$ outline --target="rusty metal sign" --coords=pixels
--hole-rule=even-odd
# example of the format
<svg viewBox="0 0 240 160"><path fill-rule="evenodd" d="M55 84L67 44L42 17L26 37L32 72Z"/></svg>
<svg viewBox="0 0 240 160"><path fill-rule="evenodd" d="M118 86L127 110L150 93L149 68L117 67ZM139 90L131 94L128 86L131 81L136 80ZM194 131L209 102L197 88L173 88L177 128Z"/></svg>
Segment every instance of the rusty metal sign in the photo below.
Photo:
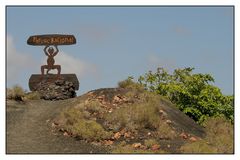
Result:
<svg viewBox="0 0 240 160"><path fill-rule="evenodd" d="M41 66L41 77L44 77L45 71L46 70L47 70L46 74L49 74L49 71L52 70L56 69L57 71L57 78L61 78L61 65L55 63L54 57L58 54L59 50L57 46L60 45L69 45L76 44L76 38L72 35L54 34L46 34L44 35L34 35L29 37L27 41L27 44L37 46L45 46L44 50L43 48L45 54L48 58L47 59L47 64Z"/></svg>
<svg viewBox="0 0 240 160"><path fill-rule="evenodd" d="M27 41L27 44L32 45L69 45L76 44L76 37L75 39L74 35L70 35L54 34L47 34L45 35L34 35L29 37Z"/></svg>

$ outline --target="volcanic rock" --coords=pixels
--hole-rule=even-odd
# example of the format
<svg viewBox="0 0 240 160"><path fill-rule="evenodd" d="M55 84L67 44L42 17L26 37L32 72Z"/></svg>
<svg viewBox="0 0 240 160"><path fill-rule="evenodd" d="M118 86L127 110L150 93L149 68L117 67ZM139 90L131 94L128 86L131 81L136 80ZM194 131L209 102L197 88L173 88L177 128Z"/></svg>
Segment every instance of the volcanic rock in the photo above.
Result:
<svg viewBox="0 0 240 160"><path fill-rule="evenodd" d="M43 81L38 84L35 89L40 95L41 99L48 100L62 100L76 97L76 94L75 89L73 83L68 81L62 80L58 80L51 82Z"/></svg>

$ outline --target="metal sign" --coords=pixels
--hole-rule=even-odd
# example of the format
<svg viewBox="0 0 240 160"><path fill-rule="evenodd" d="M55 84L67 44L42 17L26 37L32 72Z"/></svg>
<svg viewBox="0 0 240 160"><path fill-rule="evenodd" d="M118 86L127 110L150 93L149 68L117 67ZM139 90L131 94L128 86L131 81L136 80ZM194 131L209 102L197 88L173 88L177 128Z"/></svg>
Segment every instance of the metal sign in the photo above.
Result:
<svg viewBox="0 0 240 160"><path fill-rule="evenodd" d="M76 37L75 39L74 35L70 35L54 34L47 34L45 35L34 35L29 37L27 41L27 44L32 45L69 45L76 44Z"/></svg>
<svg viewBox="0 0 240 160"><path fill-rule="evenodd" d="M43 35L34 35L29 37L27 41L27 44L37 46L45 45L44 52L47 57L47 64L41 66L41 74L43 78L45 70L47 70L46 74L49 74L49 71L52 70L56 69L57 71L57 77L60 78L61 78L61 65L55 63L54 57L58 54L59 51L57 46L60 45L69 45L76 44L76 38L72 35L53 34L47 34Z"/></svg>

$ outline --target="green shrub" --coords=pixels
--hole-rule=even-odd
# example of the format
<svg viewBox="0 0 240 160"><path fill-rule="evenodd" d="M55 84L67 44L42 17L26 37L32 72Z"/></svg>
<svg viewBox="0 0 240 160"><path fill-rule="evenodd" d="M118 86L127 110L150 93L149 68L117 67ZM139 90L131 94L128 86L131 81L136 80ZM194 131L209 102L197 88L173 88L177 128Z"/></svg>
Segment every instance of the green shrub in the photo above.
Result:
<svg viewBox="0 0 240 160"><path fill-rule="evenodd" d="M199 123L203 123L207 117L211 117L219 115L224 114L226 118L230 119L233 124L233 96L224 96L218 87L211 85L214 81L213 77L208 74L193 74L192 72L195 68L190 68L178 69L174 70L173 74L170 74L162 68L158 68L156 74L150 71L143 76L139 76L138 83L146 89L166 97L176 104L178 108L182 111L187 115Z"/></svg>

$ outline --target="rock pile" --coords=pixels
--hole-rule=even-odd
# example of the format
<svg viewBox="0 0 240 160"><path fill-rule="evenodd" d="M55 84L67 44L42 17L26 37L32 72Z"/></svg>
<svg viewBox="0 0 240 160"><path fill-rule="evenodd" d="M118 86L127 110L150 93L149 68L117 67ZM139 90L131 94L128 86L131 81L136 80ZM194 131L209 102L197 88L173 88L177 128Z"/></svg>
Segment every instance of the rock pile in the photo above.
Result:
<svg viewBox="0 0 240 160"><path fill-rule="evenodd" d="M50 100L62 100L76 97L75 87L74 87L73 83L68 81L62 80L57 80L53 82L43 81L41 82L36 86L35 91L37 91L40 95L41 99Z"/></svg>

